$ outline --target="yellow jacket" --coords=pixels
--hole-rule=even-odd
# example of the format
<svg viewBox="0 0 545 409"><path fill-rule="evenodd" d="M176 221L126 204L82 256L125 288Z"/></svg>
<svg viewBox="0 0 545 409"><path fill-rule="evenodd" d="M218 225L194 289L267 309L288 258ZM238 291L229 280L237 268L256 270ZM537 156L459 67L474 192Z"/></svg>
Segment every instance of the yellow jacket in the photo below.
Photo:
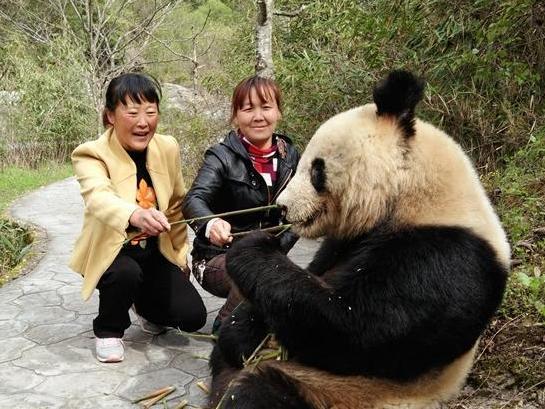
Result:
<svg viewBox="0 0 545 409"><path fill-rule="evenodd" d="M83 226L74 248L69 266L75 271L83 275L82 297L85 301L90 297L100 278L116 257L127 237L130 216L137 209L136 198L137 185L135 164L119 142L112 127L96 140L80 144L72 154L72 161L85 205ZM179 146L176 140L170 136L155 134L148 145L146 161L146 166L153 183L159 210L165 214L170 223L182 219L181 205L185 192L181 171L181 163ZM172 225L171 231L159 234L159 250L171 262L186 269L188 246L186 224Z"/></svg>

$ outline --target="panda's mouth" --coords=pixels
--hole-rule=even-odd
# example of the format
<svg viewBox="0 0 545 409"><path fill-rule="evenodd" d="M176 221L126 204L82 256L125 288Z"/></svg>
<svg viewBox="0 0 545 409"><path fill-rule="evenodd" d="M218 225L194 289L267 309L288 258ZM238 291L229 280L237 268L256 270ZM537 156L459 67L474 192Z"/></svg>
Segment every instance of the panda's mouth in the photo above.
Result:
<svg viewBox="0 0 545 409"><path fill-rule="evenodd" d="M301 220L293 221L291 221L291 223L300 228L307 228L313 225L325 212L325 206L321 206L317 208L306 218Z"/></svg>

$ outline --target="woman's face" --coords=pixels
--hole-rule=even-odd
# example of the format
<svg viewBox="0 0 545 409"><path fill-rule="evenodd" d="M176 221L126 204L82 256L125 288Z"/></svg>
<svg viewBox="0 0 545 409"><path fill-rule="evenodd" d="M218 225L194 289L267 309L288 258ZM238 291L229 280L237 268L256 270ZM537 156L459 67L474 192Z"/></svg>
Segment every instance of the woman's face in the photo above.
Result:
<svg viewBox="0 0 545 409"><path fill-rule="evenodd" d="M277 105L276 101L272 92L265 92L267 100L262 103L255 88L251 88L249 95L245 99L242 106L237 112L235 118L235 124L243 135L253 144L262 149L270 147L272 142L272 135L276 127L278 120L281 119L281 114Z"/></svg>
<svg viewBox="0 0 545 409"><path fill-rule="evenodd" d="M113 126L119 141L124 148L129 151L141 151L145 150L155 133L158 122L159 116L158 108L156 103L151 103L144 100L140 103L135 102L129 98L126 99L127 105L120 103L117 105L114 111L108 111L107 116L109 121Z"/></svg>

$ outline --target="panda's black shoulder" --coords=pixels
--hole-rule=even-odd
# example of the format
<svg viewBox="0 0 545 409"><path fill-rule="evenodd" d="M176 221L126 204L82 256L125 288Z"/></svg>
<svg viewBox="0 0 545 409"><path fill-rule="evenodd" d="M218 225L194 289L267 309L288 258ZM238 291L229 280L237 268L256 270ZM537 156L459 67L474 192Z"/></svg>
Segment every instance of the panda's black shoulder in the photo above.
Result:
<svg viewBox="0 0 545 409"><path fill-rule="evenodd" d="M458 295L463 302L484 302L491 311L499 304L504 290L508 272L499 260L495 251L487 241L468 228L453 226L419 226L392 231L378 229L364 236L347 246L352 252L345 257L356 265L361 264L371 273L364 278L390 281L397 286L405 286L406 291L422 291L422 284L434 288L448 288L449 292ZM480 291L478 300L468 300L464 291Z"/></svg>

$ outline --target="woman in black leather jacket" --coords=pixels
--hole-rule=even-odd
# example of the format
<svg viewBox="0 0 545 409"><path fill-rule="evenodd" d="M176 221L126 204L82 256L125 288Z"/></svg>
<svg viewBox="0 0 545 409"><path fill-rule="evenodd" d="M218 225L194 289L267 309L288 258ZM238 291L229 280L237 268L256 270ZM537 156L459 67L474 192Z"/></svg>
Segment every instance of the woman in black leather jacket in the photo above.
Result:
<svg viewBox="0 0 545 409"><path fill-rule="evenodd" d="M277 197L295 173L299 157L289 138L274 132L278 121L281 117L281 93L276 83L270 79L254 76L241 81L234 90L231 107L231 122L236 129L228 134L222 142L213 146L206 151L203 163L183 203L183 218L191 218L274 204ZM189 223L196 235L193 245L193 272L205 290L219 297L227 298L214 323L213 332L217 331L221 323L241 301L240 297L231 286L225 267L225 253L233 239L234 233L276 226L282 223L282 214L277 208L263 211ZM299 237L288 230L280 235L281 248L287 253Z"/></svg>

